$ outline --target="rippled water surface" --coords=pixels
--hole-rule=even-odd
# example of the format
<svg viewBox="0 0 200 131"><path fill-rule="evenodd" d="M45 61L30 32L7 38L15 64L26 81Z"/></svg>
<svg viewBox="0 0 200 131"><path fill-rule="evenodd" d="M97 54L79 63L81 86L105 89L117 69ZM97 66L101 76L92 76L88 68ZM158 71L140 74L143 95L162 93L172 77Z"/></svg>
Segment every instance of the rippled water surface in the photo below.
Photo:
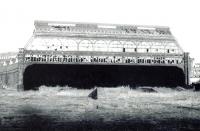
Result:
<svg viewBox="0 0 200 131"><path fill-rule="evenodd" d="M165 130L170 129L172 130L189 129L193 130L200 129L200 107L200 92L193 92L192 90L178 91L167 88L154 88L158 93L148 93L137 90L132 90L127 87L109 88L98 88L98 99L94 100L86 96L93 90L84 90L67 87L48 87L42 86L39 91L24 91L18 92L10 88L6 89L0 89L0 130L19 130L23 129L28 130L43 130L41 129L55 130L82 129L101 129L105 127L108 129L114 130L114 126L129 130L133 128L141 130L147 129L152 130Z"/></svg>

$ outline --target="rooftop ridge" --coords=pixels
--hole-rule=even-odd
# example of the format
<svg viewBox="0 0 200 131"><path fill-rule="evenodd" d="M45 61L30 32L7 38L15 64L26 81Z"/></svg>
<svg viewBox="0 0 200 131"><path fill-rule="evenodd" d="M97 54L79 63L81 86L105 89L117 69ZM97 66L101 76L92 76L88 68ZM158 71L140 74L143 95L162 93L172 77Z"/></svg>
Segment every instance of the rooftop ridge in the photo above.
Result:
<svg viewBox="0 0 200 131"><path fill-rule="evenodd" d="M73 22L65 21L67 22L61 21L49 21L39 20L35 20L34 23L35 26L40 26L44 25L48 26L55 25L71 26L84 25L89 25L98 27L99 26L114 26L119 28L120 27L133 27L137 28L139 27L152 28L167 29L169 29L169 27L167 26L149 25L140 25L124 24L116 24L104 23L100 23L84 22Z"/></svg>
<svg viewBox="0 0 200 131"><path fill-rule="evenodd" d="M69 22L45 21L36 21L34 22L35 28L34 33L37 34L42 34L40 33L47 34L52 33L56 34L60 33L67 34L74 34L93 35L104 35L119 36L120 38L121 34L123 36L128 35L132 36L136 35L139 36L141 35L162 37L163 36L169 37L173 37L173 36L169 28L170 27L158 26L149 26L129 25L111 24L93 23L89 23L73 22Z"/></svg>

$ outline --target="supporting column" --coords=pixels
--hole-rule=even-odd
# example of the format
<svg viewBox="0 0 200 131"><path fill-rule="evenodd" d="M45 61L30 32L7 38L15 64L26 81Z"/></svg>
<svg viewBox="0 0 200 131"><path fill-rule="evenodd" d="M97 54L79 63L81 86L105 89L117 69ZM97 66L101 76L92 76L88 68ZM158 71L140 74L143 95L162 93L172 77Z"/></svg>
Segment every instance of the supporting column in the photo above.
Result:
<svg viewBox="0 0 200 131"><path fill-rule="evenodd" d="M22 48L19 49L18 60L18 74L17 89L20 90L24 90L23 83L23 79L24 65L24 57L25 53L24 55L24 49Z"/></svg>
<svg viewBox="0 0 200 131"><path fill-rule="evenodd" d="M184 52L184 60L183 58L184 62L184 69L185 79L185 83L187 87L190 83L190 79L189 81L190 75L190 70L191 72L190 66L191 68L190 62L189 53L188 52Z"/></svg>

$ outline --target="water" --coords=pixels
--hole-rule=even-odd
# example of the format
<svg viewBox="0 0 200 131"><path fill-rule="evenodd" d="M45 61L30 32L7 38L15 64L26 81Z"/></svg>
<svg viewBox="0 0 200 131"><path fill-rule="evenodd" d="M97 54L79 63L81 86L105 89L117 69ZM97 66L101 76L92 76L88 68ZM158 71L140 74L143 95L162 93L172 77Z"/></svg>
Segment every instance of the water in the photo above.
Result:
<svg viewBox="0 0 200 131"><path fill-rule="evenodd" d="M200 92L193 92L192 90L178 91L167 88L154 88L159 93L146 93L139 90L133 90L127 87L105 88L98 87L98 99L94 100L87 97L92 90L86 90L67 87L64 88L60 87L49 87L41 86L39 91L34 91L18 92L10 88L6 89L0 89L0 130L23 130L55 130L78 129L103 129L105 128L110 130L123 129L134 129L143 130L147 128L154 130L161 130L168 129L172 130L189 129L200 129L200 106ZM113 129L114 126L118 128Z"/></svg>

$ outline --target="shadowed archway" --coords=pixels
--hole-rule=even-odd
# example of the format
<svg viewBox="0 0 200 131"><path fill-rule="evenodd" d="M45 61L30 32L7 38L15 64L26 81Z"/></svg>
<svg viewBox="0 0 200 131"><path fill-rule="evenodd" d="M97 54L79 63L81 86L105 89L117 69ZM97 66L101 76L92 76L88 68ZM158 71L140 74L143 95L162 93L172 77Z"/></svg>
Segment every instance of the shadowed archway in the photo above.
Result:
<svg viewBox="0 0 200 131"><path fill-rule="evenodd" d="M184 82L185 78L183 70L177 67L173 66L150 66L116 65L106 65L72 64L35 64L28 66L25 70L23 78L24 88L25 90L36 89L41 85L52 86L64 86L69 85L67 86L85 89L92 88L96 86L101 87L115 87L124 85L132 87L141 86L162 86L169 87L184 86L185 84Z"/></svg>

